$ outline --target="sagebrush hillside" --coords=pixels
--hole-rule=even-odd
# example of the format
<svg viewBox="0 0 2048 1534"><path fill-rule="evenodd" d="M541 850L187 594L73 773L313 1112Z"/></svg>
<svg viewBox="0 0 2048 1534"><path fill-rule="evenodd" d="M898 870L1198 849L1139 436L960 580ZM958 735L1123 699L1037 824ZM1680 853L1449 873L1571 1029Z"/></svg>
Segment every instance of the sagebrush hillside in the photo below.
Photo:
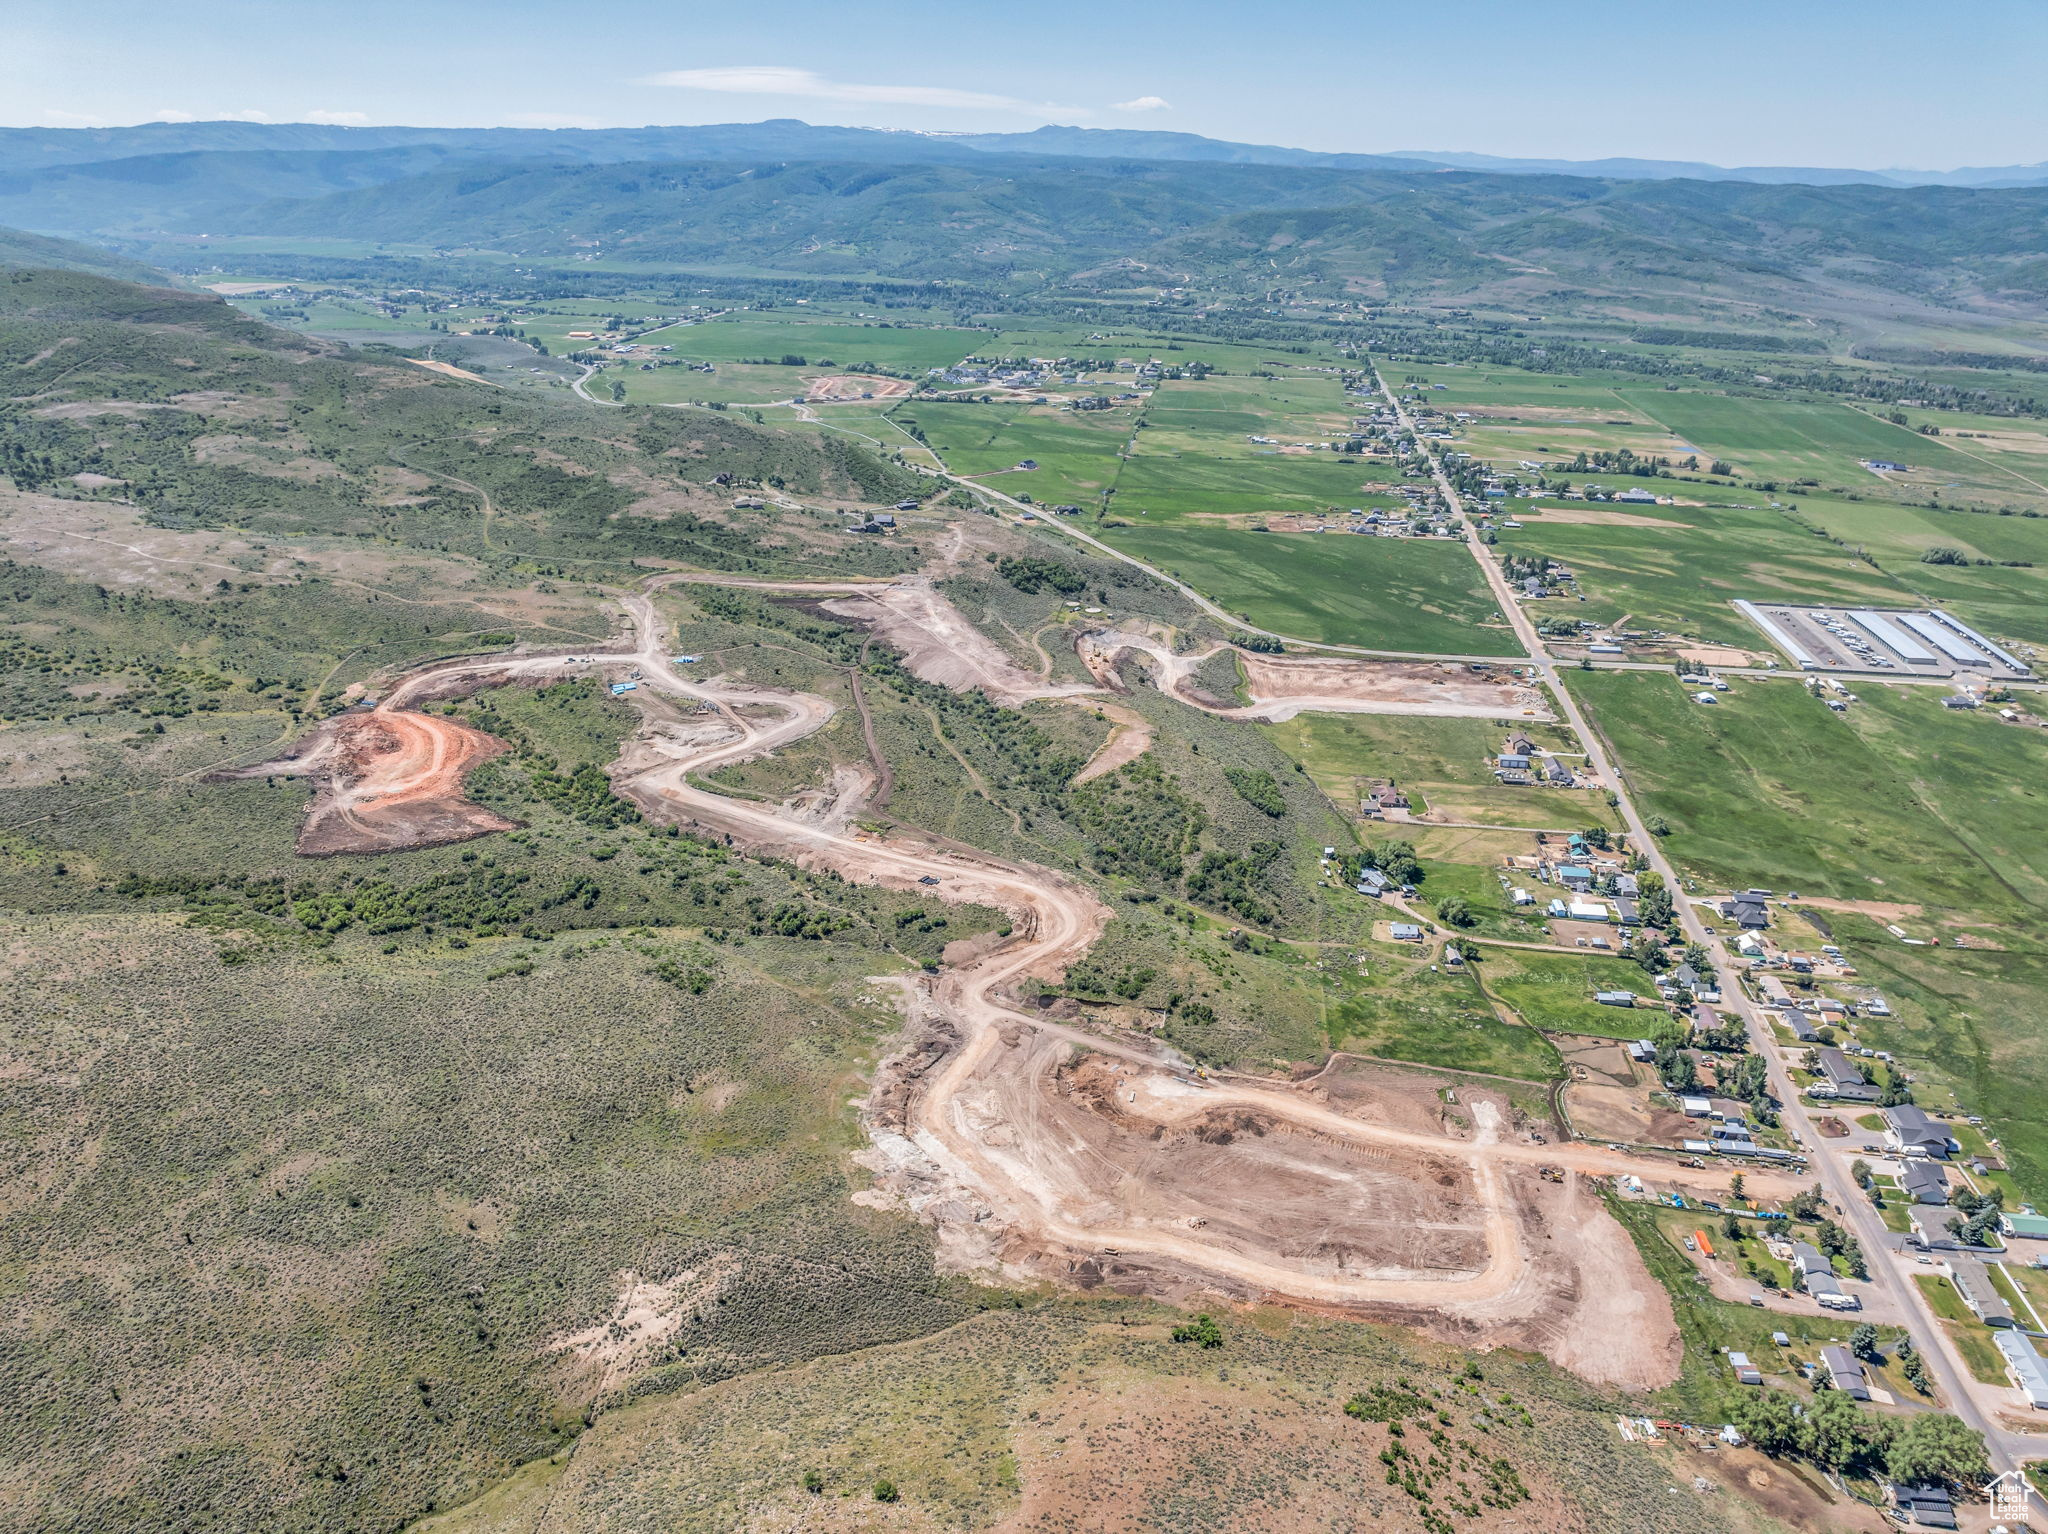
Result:
<svg viewBox="0 0 2048 1534"><path fill-rule="evenodd" d="M20 269L0 277L0 364L11 382L0 412L0 469L18 489L134 502L158 525L181 528L244 526L267 532L343 536L557 567L616 568L642 557L678 557L715 567L758 568L789 557L847 568L900 567L901 552L829 535L812 522L782 530L759 518L743 533L727 523L734 484L760 485L847 503L879 503L919 491L925 483L856 445L763 428L724 412L660 410L598 416L589 406L491 391L412 367L394 355L362 355L258 324L214 297L138 287L80 273Z"/></svg>

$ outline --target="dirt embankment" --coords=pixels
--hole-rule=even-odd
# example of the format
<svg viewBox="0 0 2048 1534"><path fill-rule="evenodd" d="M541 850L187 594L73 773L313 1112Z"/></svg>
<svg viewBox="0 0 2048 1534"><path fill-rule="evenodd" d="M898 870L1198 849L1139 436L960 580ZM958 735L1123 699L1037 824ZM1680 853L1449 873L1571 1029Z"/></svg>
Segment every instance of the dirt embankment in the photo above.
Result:
<svg viewBox="0 0 2048 1534"><path fill-rule="evenodd" d="M569 671L565 656L438 662L408 676L376 708L340 714L323 722L282 756L220 777L305 776L313 781L314 795L295 845L300 855L375 854L442 845L516 827L516 823L467 798L463 782L476 766L507 749L500 739L449 718L417 711L420 704L518 680L539 682Z"/></svg>
<svg viewBox="0 0 2048 1534"><path fill-rule="evenodd" d="M869 627L878 638L903 653L906 666L921 679L959 690L981 689L997 704L1013 706L1032 700L1081 696L1097 690L1084 684L1054 684L1021 666L967 620L957 607L923 578L912 578L823 603L828 612Z"/></svg>

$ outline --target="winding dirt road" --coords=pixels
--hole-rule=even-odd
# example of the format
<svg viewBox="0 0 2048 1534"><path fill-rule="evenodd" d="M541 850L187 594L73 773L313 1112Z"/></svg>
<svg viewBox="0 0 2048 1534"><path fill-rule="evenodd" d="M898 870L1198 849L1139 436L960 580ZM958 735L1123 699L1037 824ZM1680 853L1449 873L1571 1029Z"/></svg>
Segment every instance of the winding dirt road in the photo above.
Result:
<svg viewBox="0 0 2048 1534"><path fill-rule="evenodd" d="M654 591L692 578L667 574L622 599L631 637L602 650L440 662L405 677L373 713L398 742L386 769L338 787L349 814L460 769L466 728L414 705L508 682L639 672L641 725L613 769L614 784L649 816L847 879L1002 909L1014 923L1009 940L920 984L912 1002L910 1068L886 1067L875 1091L894 1107L869 1114L877 1192L927 1218L964 1267L1001 1266L1019 1274L1109 1270L1129 1286L1171 1293L1216 1292L1445 1325L1462 1341L1537 1346L1592 1377L1630 1384L1659 1384L1676 1367L1676 1332L1654 1282L1630 1282L1631 1251L1579 1180L1634 1171L1684 1183L1694 1173L1581 1145L1540 1145L1510 1127L1506 1103L1475 1096L1453 1117L1348 1113L1316 1087L1234 1076L1205 1080L1160 1044L1102 1037L1034 1013L1011 999L1026 976L1052 978L1091 949L1112 914L1088 888L1055 870L903 831L884 838L851 824L857 787L828 816L726 795L701 784L698 775L771 754L826 727L837 706L825 697L682 675L671 663ZM879 621L923 619L935 593L867 583L807 583L707 581L892 607ZM1078 1059L1119 1073L1112 1098L1083 1102L1065 1076ZM1018 679L975 657L953 685L1008 692ZM1617 1351L1598 1333L1618 1323L1636 1329L1635 1346ZM1077 689L1038 680L1034 693L1071 701ZM1186 658L1152 653L1168 680ZM1538 1165L1561 1169L1565 1185L1535 1177ZM1718 1191L1723 1179L1701 1172L1697 1186Z"/></svg>

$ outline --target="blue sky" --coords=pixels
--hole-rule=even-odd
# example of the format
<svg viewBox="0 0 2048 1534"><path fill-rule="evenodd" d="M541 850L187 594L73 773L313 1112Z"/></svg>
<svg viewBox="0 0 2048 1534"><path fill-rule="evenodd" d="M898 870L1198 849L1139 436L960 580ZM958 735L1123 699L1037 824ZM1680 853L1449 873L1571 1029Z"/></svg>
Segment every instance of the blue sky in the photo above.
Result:
<svg viewBox="0 0 2048 1534"><path fill-rule="evenodd" d="M1047 122L1156 128L1330 150L1465 150L1512 156L1587 158L1614 155L1752 164L1942 167L2048 161L2048 6L2037 0L1980 0L1954 8L1893 0L1713 0L1684 6L1639 0L1463 0L1459 5L1135 0L1099 6L962 0L780 0L710 5L688 0L241 0L12 0L0 13L0 122L72 127L182 118L462 125L597 126L744 121L773 117L915 129L1022 130Z"/></svg>

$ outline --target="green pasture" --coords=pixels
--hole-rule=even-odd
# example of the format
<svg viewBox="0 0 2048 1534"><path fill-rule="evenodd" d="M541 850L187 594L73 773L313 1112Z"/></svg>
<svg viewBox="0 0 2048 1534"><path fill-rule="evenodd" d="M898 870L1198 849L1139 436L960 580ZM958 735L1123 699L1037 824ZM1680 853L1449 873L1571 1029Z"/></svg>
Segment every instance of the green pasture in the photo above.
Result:
<svg viewBox="0 0 2048 1534"><path fill-rule="evenodd" d="M1766 887L1850 900L1908 902L2005 921L2028 919L2026 902L2038 898L2048 847L2048 788L2041 771L2047 741L2000 723L1992 713L1961 714L1941 707L1938 689L1858 683L1859 703L1837 716L1792 680L1740 682L1714 706L1699 705L1670 675L1572 671L1566 680L1618 754L1641 809L1670 823L1669 853L1708 887Z"/></svg>
<svg viewBox="0 0 2048 1534"><path fill-rule="evenodd" d="M590 380L586 387L600 399L606 399L614 382L625 385L628 404L670 404L696 402L747 403L778 403L804 395L817 369L720 363L711 374L682 367L660 367L644 372L637 360L621 359Z"/></svg>
<svg viewBox="0 0 2048 1534"><path fill-rule="evenodd" d="M1615 823L1603 801L1583 792L1504 786L1495 778L1492 764L1510 729L1528 734L1540 748L1574 751L1570 733L1561 726L1533 724L1507 712L1498 720L1355 714L1305 713L1285 722L1263 727L1271 739L1302 765L1339 807L1353 814L1367 782L1384 779L1398 784L1423 806L1458 820L1510 826L1535 825L1567 830ZM1386 827L1384 835L1400 837L1406 828Z"/></svg>
<svg viewBox="0 0 2048 1534"><path fill-rule="evenodd" d="M1514 655L1520 650L1467 549L1455 541L1373 538L1344 534L1271 534L1196 526L1113 528L1103 535L1117 546L1173 574L1258 626L1311 641L1430 653Z"/></svg>
<svg viewBox="0 0 2048 1534"><path fill-rule="evenodd" d="M1556 1050L1537 1031L1501 1021L1472 975L1417 966L1395 977L1387 974L1390 959L1374 955L1367 977L1345 976L1342 997L1329 1007L1327 1026L1332 1049L1443 1068L1542 1081L1554 1079L1562 1069Z"/></svg>
<svg viewBox="0 0 2048 1534"><path fill-rule="evenodd" d="M1265 371L1279 372L1305 366L1333 366L1343 361L1336 348L1312 342L1283 345L1245 344L1139 329L1047 326L1010 329L999 316L990 319L1003 328L987 344L994 355L1011 356L1127 358L1135 362L1154 360L1169 366L1198 362L1235 375Z"/></svg>
<svg viewBox="0 0 2048 1534"><path fill-rule="evenodd" d="M893 408L889 416L907 430L919 431L954 473L986 479L989 486L1011 495L1028 495L1042 504L1074 503L1092 511L1102 492L1116 482L1122 460L1118 455L1128 439L1132 419L1126 412L1061 412L1051 407L973 404L915 400ZM1019 472L1013 466L1028 459L1039 467Z"/></svg>
<svg viewBox="0 0 2048 1534"><path fill-rule="evenodd" d="M969 355L987 352L994 338L981 331L888 325L874 322L792 319L779 310L771 316L752 312L726 316L706 323L664 331L649 340L675 347L674 355L700 361L736 362L749 357L804 356L812 367L823 367L827 358L835 370L852 371L865 362L896 371L921 373L927 369L953 365Z"/></svg>
<svg viewBox="0 0 2048 1534"><path fill-rule="evenodd" d="M1327 453L1284 455L1268 449L1262 456L1212 456L1204 452L1175 453L1159 451L1150 430L1140 434L1138 455L1127 463L1117 481L1116 515L1161 519L1192 515L1251 516L1271 512L1321 514L1331 507L1388 507L1395 504L1388 467L1356 456Z"/></svg>
<svg viewBox="0 0 2048 1534"><path fill-rule="evenodd" d="M2048 646L2048 517L2008 516L1977 511L1805 497L1796 501L1798 515L1854 549L1864 550L1900 584L1927 605L1949 607L1993 636ZM2027 564L1928 564L1923 556L1935 548L1953 548L1970 560L2023 561Z"/></svg>
<svg viewBox="0 0 2048 1534"><path fill-rule="evenodd" d="M1578 515L1608 514L1612 522L1544 521L1540 501L1515 514L1521 528L1498 530L1498 552L1551 557L1571 567L1587 600L1557 599L1529 604L1532 617L1586 618L1604 625L1628 619L1631 627L1666 631L1748 648L1763 647L1762 635L1730 605L1735 599L1888 607L1913 604L1913 593L1843 548L1766 506L1571 506Z"/></svg>
<svg viewBox="0 0 2048 1534"><path fill-rule="evenodd" d="M2048 498L2048 491L2018 470L1987 455L1962 453L1943 439L1927 437L1842 403L1735 397L1694 392L1638 389L1624 392L1624 397L1703 451L1727 460L1744 474L1781 481L1794 494L1809 480L1813 488L1860 491L1891 499L1944 498L2035 503ZM1862 466L1865 459L1906 464L1909 474L1884 476Z"/></svg>
<svg viewBox="0 0 2048 1534"><path fill-rule="evenodd" d="M1547 1033L1571 1033L1622 1039L1642 1038L1665 1015L1640 1009L1627 1009L1600 1004L1593 999L1598 990L1624 990L1654 998L1655 988L1647 972L1630 960L1565 951L1553 954L1488 947L1481 968L1487 987L1531 1026Z"/></svg>

